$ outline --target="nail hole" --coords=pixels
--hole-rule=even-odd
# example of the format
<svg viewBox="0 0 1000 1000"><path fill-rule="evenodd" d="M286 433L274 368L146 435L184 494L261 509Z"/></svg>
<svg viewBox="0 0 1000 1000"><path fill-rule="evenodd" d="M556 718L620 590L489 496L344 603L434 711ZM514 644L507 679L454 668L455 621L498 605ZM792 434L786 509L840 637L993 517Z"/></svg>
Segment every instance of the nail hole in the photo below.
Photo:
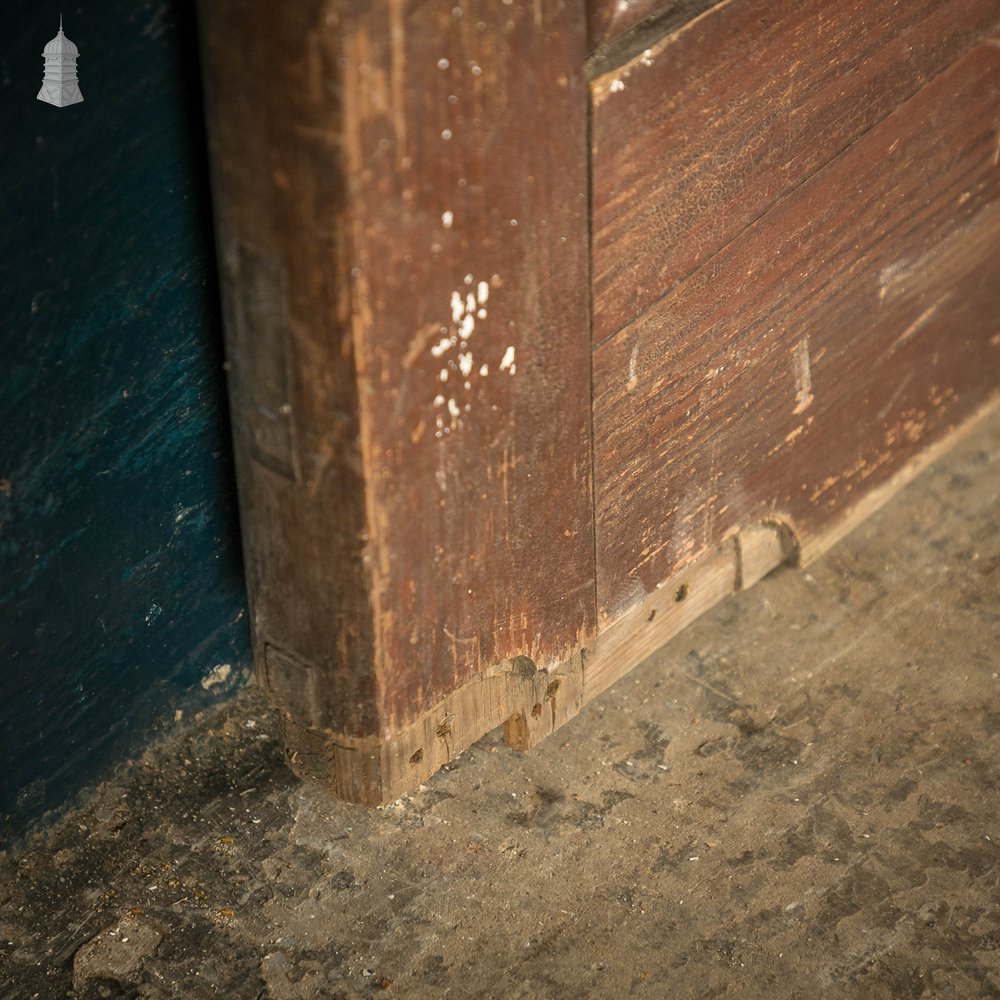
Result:
<svg viewBox="0 0 1000 1000"><path fill-rule="evenodd" d="M560 686L560 679L555 679L548 684L545 695L546 699L552 699L557 692Z"/></svg>
<svg viewBox="0 0 1000 1000"><path fill-rule="evenodd" d="M688 584L684 583L676 590L674 597L675 602L679 603L685 600L689 593L689 588Z"/></svg>
<svg viewBox="0 0 1000 1000"><path fill-rule="evenodd" d="M647 622L652 622L654 619L656 615L656 611L654 608L650 613L647 619Z"/></svg>
<svg viewBox="0 0 1000 1000"><path fill-rule="evenodd" d="M423 752L422 748L417 750L410 756L409 760L411 764L416 764L423 760Z"/></svg>
<svg viewBox="0 0 1000 1000"><path fill-rule="evenodd" d="M534 718L539 718L542 712L542 707L541 703L535 703L531 711L531 716Z"/></svg>

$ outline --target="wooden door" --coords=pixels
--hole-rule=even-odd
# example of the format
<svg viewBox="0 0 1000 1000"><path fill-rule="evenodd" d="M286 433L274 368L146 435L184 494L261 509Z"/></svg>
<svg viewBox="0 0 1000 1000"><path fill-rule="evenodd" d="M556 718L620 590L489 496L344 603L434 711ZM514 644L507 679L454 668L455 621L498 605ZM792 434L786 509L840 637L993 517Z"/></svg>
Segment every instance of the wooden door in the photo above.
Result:
<svg viewBox="0 0 1000 1000"><path fill-rule="evenodd" d="M665 4L581 2L310 2L273 8L251 0L227 0L202 6L237 456L258 675L285 710L292 761L352 800L382 802L413 786L496 724L522 748L542 738L702 610L786 560L812 556L862 516L996 398L998 286L998 8L989 0L772 4L749 0Z"/></svg>

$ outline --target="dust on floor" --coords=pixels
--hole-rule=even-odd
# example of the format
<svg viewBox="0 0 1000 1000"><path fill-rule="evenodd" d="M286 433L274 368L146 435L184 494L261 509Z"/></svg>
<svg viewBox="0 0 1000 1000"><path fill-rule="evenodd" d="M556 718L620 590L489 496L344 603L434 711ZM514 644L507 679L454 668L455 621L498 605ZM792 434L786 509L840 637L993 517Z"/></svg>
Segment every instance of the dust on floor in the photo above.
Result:
<svg viewBox="0 0 1000 1000"><path fill-rule="evenodd" d="M377 812L340 803L295 780L283 764L276 719L258 692L247 692L188 730L156 745L57 828L36 836L24 856L0 858L0 997L360 998L377 996L490 998L670 997L811 998L987 997L1000 995L1000 738L1000 418L993 419L808 571L780 570L749 592L728 600L656 654L534 752L518 755L491 733L413 796Z"/></svg>

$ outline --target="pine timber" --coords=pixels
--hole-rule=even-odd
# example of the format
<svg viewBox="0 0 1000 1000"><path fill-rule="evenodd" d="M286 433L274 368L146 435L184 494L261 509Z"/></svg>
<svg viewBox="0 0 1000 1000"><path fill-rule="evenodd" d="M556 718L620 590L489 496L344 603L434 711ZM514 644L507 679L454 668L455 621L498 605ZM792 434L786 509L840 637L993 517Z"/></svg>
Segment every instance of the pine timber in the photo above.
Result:
<svg viewBox="0 0 1000 1000"><path fill-rule="evenodd" d="M201 5L220 254L223 265L236 449L257 673L292 719L336 748L383 744L464 685L516 657L538 671L572 658L595 627L591 454L587 167L586 19L582 3L539 4L303 3L277 6L251 0L220 0ZM348 797L372 801L382 783L365 764L339 786Z"/></svg>
<svg viewBox="0 0 1000 1000"><path fill-rule="evenodd" d="M516 747L532 747L706 609L782 564L808 561L890 495L997 402L1000 240L997 6L987 0L770 4L755 0L661 4L336 1L267 6L260 0L219 0L201 7L241 507L258 677L283 708L291 764L351 800L377 805L404 794L496 725Z"/></svg>
<svg viewBox="0 0 1000 1000"><path fill-rule="evenodd" d="M987 42L975 48L794 190L692 274L594 351L599 614L603 625L625 612L633 600L742 525L775 519L787 525L807 552L865 492L889 477L923 447L961 423L996 391L1000 366L1000 279L1000 176L995 161L1000 90L1000 48Z"/></svg>
<svg viewBox="0 0 1000 1000"><path fill-rule="evenodd" d="M786 194L875 125L992 31L1000 30L1000 6L992 0L909 0L904 5L891 0L807 0L780 4L769 0L728 0L668 34L623 65L594 81L592 139L594 341L600 344L714 254Z"/></svg>

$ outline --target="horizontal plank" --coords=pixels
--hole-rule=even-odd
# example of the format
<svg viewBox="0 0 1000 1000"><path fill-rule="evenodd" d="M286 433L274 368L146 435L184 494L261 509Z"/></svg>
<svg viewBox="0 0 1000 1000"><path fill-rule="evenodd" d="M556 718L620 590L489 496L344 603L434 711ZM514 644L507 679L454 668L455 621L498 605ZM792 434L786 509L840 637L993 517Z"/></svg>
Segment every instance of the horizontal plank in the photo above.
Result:
<svg viewBox="0 0 1000 1000"><path fill-rule="evenodd" d="M881 484L997 393L1000 370L1000 281L1000 173L997 163L1000 122L1000 47L983 43L774 207L594 354L599 618L605 626L740 526L762 521L783 522L806 551Z"/></svg>
<svg viewBox="0 0 1000 1000"><path fill-rule="evenodd" d="M1000 25L1000 6L992 0L912 0L904 5L891 0L807 0L794 4L775 4L769 0L733 0L718 5L641 52L627 64L592 81L593 257L594 340L600 343L649 306L775 203Z"/></svg>

